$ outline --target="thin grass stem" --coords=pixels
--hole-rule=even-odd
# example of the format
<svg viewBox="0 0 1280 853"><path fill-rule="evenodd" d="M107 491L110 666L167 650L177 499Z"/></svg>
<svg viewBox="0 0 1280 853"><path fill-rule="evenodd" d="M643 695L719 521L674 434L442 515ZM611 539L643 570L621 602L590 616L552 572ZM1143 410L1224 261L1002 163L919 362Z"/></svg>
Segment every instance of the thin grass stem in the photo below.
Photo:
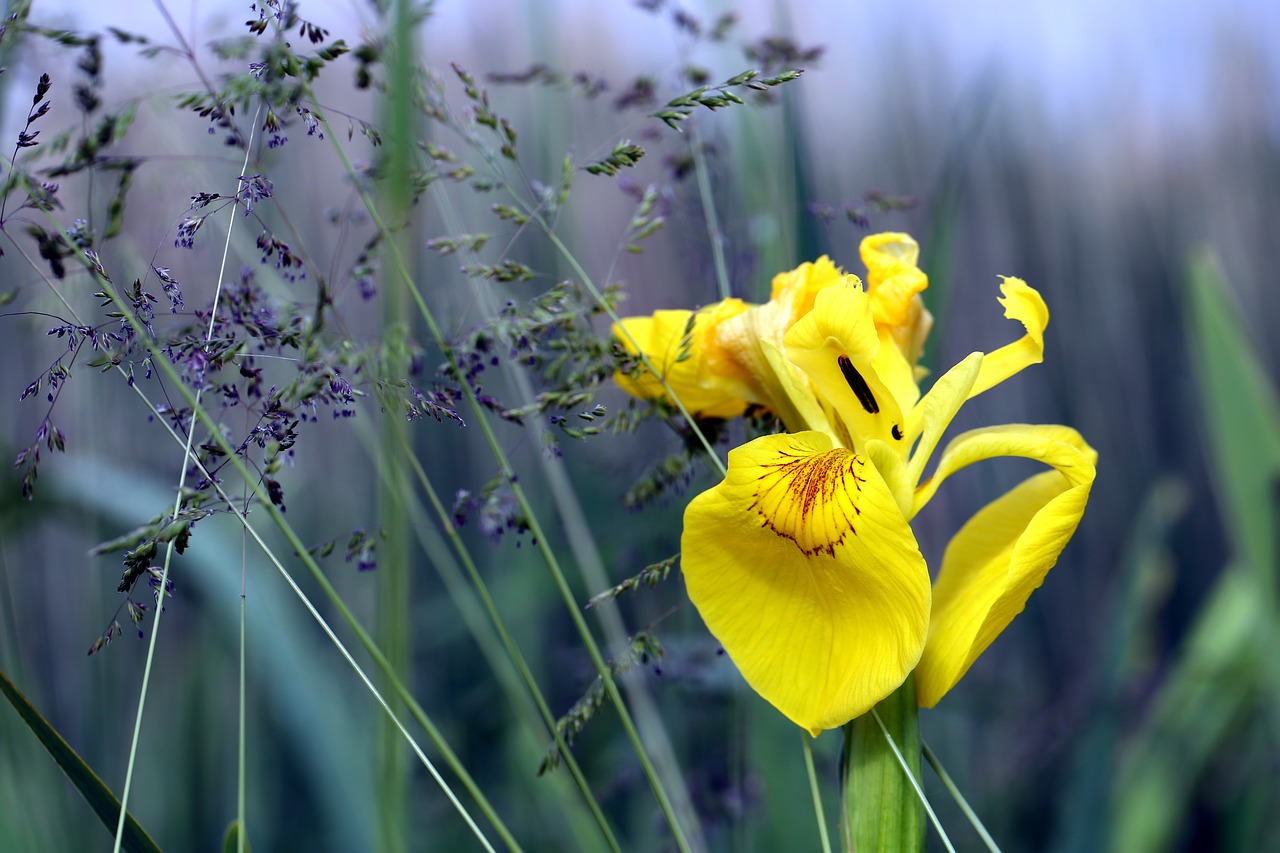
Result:
<svg viewBox="0 0 1280 853"><path fill-rule="evenodd" d="M704 150L697 122L688 122L690 130L689 142L700 199L712 253L720 299L728 299L731 295L723 242L723 235L721 231Z"/></svg>
<svg viewBox="0 0 1280 853"><path fill-rule="evenodd" d="M144 711L164 607L164 602L175 542L171 539L166 545L160 581L156 596L156 606L153 618L127 764L125 780L121 793L120 813L114 840L113 853L119 853L123 840L126 823L128 801L135 767ZM214 332L228 258L236 220L235 213L239 206L239 192L230 206L230 214L204 344L206 351ZM196 426L194 416L187 433L172 515L176 518L182 507L182 499ZM245 175L251 155L254 131L261 108L259 104L245 149L245 154L240 173ZM203 389L196 389L193 405L198 408Z"/></svg>
<svg viewBox="0 0 1280 853"><path fill-rule="evenodd" d="M812 739L807 732L801 732L803 752L809 784L811 797L814 805L815 815L821 841L823 853L831 853L831 848L825 815L815 770L811 743Z"/></svg>
<svg viewBox="0 0 1280 853"><path fill-rule="evenodd" d="M272 564L391 719L411 748L486 850L492 853L493 849L455 794L368 676L273 551L249 521L246 515L205 468L198 458L193 455L191 460L200 472L205 476L265 556ZM513 851L521 850L447 745L439 736L438 731L401 684L397 682L400 698L408 703L415 717L433 739L451 767L459 776L482 810ZM345 617L350 617L350 611L318 569L298 537L268 501L262 504L307 566L313 569L313 576L329 594L330 600ZM170 427L157 408L138 386L134 385L134 390L154 416L180 444L183 438ZM371 642L364 647L382 666L386 659ZM252 483L243 465L233 454L232 459L247 484ZM347 622L362 638L369 638L352 616ZM197 411L202 417L209 418L203 408ZM180 386L186 395L192 393L184 386Z"/></svg>
<svg viewBox="0 0 1280 853"><path fill-rule="evenodd" d="M671 387L666 378L655 366L622 323L616 312L609 306L601 293L573 255L550 227L539 218L539 222L543 225L545 234L576 274L610 319L622 331L623 335L640 356L642 362L654 377L658 379L679 411L691 428L714 466L722 476L727 475L727 468L716 452L690 412Z"/></svg>
<svg viewBox="0 0 1280 853"><path fill-rule="evenodd" d="M574 558L583 579L592 589L603 589L610 586L601 555L576 492L563 467L547 456L539 457ZM625 687L633 705L637 725L655 761L655 765L664 784L676 794L675 806L694 846L700 848L704 846L698 826L697 816L689 806L692 801L685 784L663 723L643 682L634 681ZM630 640L615 605L595 609L608 646L622 649ZM532 401L537 397L526 371L504 361L503 370L521 401ZM437 204L449 228L457 232L462 230L448 195L437 187ZM484 311L492 317L498 313L490 289L478 289ZM539 446L545 426L531 418L524 426L532 434L534 446Z"/></svg>
<svg viewBox="0 0 1280 853"><path fill-rule="evenodd" d="M924 756L955 801L983 841L989 853L1000 853L1000 849L979 818L945 769L936 755L927 744L922 741L922 751Z"/></svg>
<svg viewBox="0 0 1280 853"><path fill-rule="evenodd" d="M610 699L616 707L628 740L632 743L643 771L666 819L679 849L684 853L691 850L684 832L673 811L670 800L653 766L601 652L581 614L556 557L516 476L510 461L487 420L485 411L469 383L464 381L459 384L485 439L522 512L529 521L531 533L559 592ZM395 272L410 295L436 343L455 374L460 375L456 358L433 314L411 276L404 259L394 241L388 241L387 248ZM356 181L356 188L375 227L383 234L389 233L381 214L366 190ZM326 120L320 120L347 174L356 180L357 174Z"/></svg>
<svg viewBox="0 0 1280 853"><path fill-rule="evenodd" d="M237 819L239 830L237 841L237 853L246 853L247 839L246 804L247 725L246 704L247 682L246 652L247 556L247 533L242 526L242 562L240 608L239 643L238 725L237 780Z"/></svg>
<svg viewBox="0 0 1280 853"><path fill-rule="evenodd" d="M400 435L401 447L413 473L436 515L438 528L449 542L469 579L475 595L497 634L508 658L524 686L524 693L533 703L545 729L552 738L561 757L610 850L620 853L621 848L575 757L566 742L528 664L511 634L469 550L459 534L450 514L416 455L411 452L406 439ZM500 672L498 650L490 648L481 630L465 617L468 609L454 598L495 674ZM417 496L407 489L403 496L407 505L417 508L425 515ZM456 585L445 578L443 560L433 559L433 563L441 573L451 593ZM424 523L414 523L421 542L426 530ZM432 550L422 541L424 551Z"/></svg>

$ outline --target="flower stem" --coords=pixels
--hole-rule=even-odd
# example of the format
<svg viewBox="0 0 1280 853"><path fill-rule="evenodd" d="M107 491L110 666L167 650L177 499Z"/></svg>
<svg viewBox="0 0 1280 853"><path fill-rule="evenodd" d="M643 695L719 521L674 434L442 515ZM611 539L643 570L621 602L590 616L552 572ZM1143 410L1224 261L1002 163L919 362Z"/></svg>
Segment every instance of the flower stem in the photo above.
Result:
<svg viewBox="0 0 1280 853"><path fill-rule="evenodd" d="M921 753L914 679L908 678L902 686L873 709L845 725L842 764L842 792L845 850L860 853L911 853L925 850L923 797L917 793L915 780L921 776Z"/></svg>

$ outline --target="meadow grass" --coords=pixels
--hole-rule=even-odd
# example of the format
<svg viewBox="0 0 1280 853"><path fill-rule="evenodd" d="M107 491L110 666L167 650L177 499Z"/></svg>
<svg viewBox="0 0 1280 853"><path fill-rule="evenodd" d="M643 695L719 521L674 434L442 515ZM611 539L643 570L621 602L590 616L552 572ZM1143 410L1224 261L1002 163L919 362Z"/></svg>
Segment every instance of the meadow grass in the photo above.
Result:
<svg viewBox="0 0 1280 853"><path fill-rule="evenodd" d="M661 3L610 12L675 40L670 57L637 69L577 42L570 22L480 33L480 51L440 44L429 8L399 3L343 33L308 9L267 3L216 46L179 28L141 34L76 32L17 5L1 41L5 103L22 107L4 196L0 360L12 404L0 408L0 449L19 459L0 494L0 670L13 688L0 718L0 835L20 850L117 849L514 850L829 850L846 838L839 737L804 737L746 686L690 606L672 560L687 499L723 476L725 455L748 429L629 402L612 386L617 318L737 296L763 302L771 276L824 252L857 273L856 243L867 230L911 230L921 242L937 330L924 359L937 372L973 347L1001 344L994 271L1021 276L1044 291L1052 313L1045 365L955 424L1050 420L1079 426L1101 452L1101 475L1081 531L1027 611L938 710L923 713L924 796L937 814L931 849L1157 850L1269 848L1279 680L1274 658L1280 422L1274 387L1275 351L1256 347L1278 306L1260 282L1279 196L1273 152L1244 104L1223 100L1173 157L1107 161L1105 142L1035 138L1036 108L992 71L956 94L944 124L930 100L895 97L895 90L953 91L941 67L920 66L856 109L870 119L855 138L823 131L837 105L811 78L846 73L836 39L823 46ZM959 523L1026 473L1017 463L964 475L921 516L917 532L931 565ZM108 86L117 63L147 85ZM1240 222L1238 187L1249 181L1249 222ZM865 718L860 737L881 738L880 719Z"/></svg>

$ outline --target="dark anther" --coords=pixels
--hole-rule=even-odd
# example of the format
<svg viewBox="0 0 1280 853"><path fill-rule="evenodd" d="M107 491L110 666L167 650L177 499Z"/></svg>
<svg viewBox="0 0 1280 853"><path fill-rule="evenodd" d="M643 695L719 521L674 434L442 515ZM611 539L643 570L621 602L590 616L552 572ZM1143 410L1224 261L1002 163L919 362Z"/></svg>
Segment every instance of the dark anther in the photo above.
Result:
<svg viewBox="0 0 1280 853"><path fill-rule="evenodd" d="M893 424L891 431L892 435L895 440L902 440L903 434L901 427L897 424Z"/></svg>
<svg viewBox="0 0 1280 853"><path fill-rule="evenodd" d="M848 384L865 410L871 414L876 414L881 410L868 384L847 356L841 355L837 360L842 373Z"/></svg>

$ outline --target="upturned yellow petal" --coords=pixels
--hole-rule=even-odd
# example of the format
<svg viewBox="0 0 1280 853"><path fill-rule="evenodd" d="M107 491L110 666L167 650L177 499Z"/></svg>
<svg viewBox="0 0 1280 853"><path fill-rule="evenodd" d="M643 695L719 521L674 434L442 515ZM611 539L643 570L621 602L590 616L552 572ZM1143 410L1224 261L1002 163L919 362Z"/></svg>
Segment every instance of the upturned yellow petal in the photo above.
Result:
<svg viewBox="0 0 1280 853"><path fill-rule="evenodd" d="M886 376L902 378L910 375L910 369L895 347L882 345L872 317L866 293L857 284L847 283L820 292L812 311L795 324L785 338L786 353L807 375L827 409L838 440L847 447L860 449L868 439L875 438L897 446L903 446L905 422L902 412L910 408L918 391L912 382L909 388L886 382ZM907 400L900 400L899 393L907 393Z"/></svg>
<svg viewBox="0 0 1280 853"><path fill-rule="evenodd" d="M907 466L907 472L912 488L917 484L938 442L963 403L968 399L971 388L980 371L983 358L982 353L972 353L935 381L929 391L909 413L907 420L905 443L908 447L914 444ZM914 517L914 512L910 512L908 518Z"/></svg>
<svg viewBox="0 0 1280 853"><path fill-rule="evenodd" d="M721 323L748 310L750 306L738 299L727 299L695 312L684 310L661 310L648 317L625 318L613 328L614 335L631 353L644 352L658 375L646 370L634 376L617 373L615 379L621 388L636 397L653 400L671 397L659 376L664 377L671 391L694 416L728 418L742 414L748 403L744 372L716 343L715 331Z"/></svg>
<svg viewBox="0 0 1280 853"><path fill-rule="evenodd" d="M1003 295L998 301L1005 307L1005 317L1020 322L1025 328L1024 337L986 355L983 362L982 370L970 392L970 398L975 397L1032 364L1040 363L1043 359L1043 334L1049 320L1048 308L1040 294L1019 278L1002 277L1001 291Z"/></svg>
<svg viewBox="0 0 1280 853"><path fill-rule="evenodd" d="M707 625L753 689L793 721L814 734L837 727L866 712L903 682L918 662L928 620L930 592L927 568L908 524L874 466L865 457L835 446L825 434L812 431L762 437L730 452L728 474L722 483L696 497L685 511L681 562L690 597Z"/></svg>
<svg viewBox="0 0 1280 853"><path fill-rule="evenodd" d="M1095 474L1096 453L1072 429L1056 426L1013 425L973 431L957 437L944 452L934 479L938 481L973 462L1005 454L1041 460L1055 469L1031 477L975 514L950 541L934 589L934 603L927 646L916 672L919 705L932 708L966 673L971 665L1024 607L1029 596L1045 579L1082 518ZM931 494L938 484L932 481L927 489Z"/></svg>

